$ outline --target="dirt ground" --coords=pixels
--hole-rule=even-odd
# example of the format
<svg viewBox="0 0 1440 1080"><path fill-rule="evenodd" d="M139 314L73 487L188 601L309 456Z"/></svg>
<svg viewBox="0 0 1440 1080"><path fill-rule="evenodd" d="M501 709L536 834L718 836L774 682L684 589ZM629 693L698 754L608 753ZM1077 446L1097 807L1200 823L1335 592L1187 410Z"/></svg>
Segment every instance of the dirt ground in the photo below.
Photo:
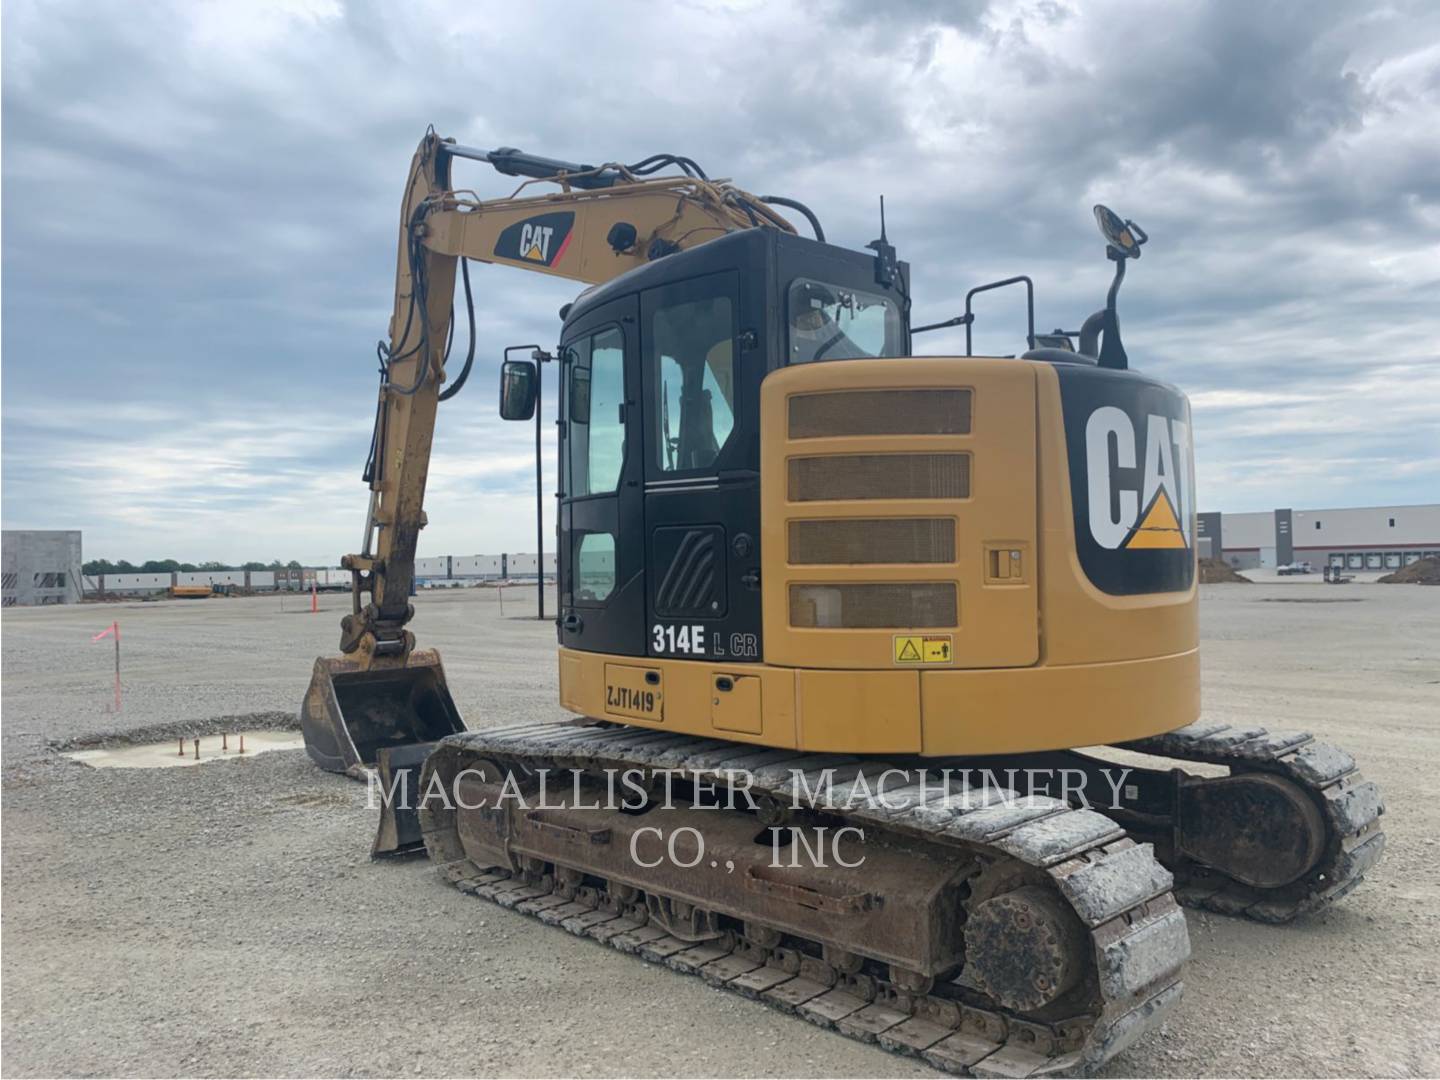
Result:
<svg viewBox="0 0 1440 1080"><path fill-rule="evenodd" d="M61 757L48 744L117 729L216 730L295 711L317 655L335 650L340 597L312 616L305 601L264 598L8 610L3 619L3 1047L0 1068L6 1075L318 1075L935 1076L922 1062L899 1058L455 892L419 860L373 864L366 858L374 826L362 785L315 770L300 750L182 769L97 770ZM1386 795L1389 848L1379 867L1340 907L1285 928L1191 913L1193 951L1182 1006L1163 1029L1109 1064L1107 1076L1437 1075L1440 1067L1435 1005L1440 996L1440 818L1433 792L1440 755L1440 590L1356 583L1334 592L1273 585L1205 587L1202 606L1205 710L1210 718L1308 728L1352 751ZM558 716L551 626L525 618L522 594L511 592L503 619L492 594L469 590L421 595L415 627L421 642L441 648L457 703L472 726ZM107 714L113 647L89 638L118 616L123 636L124 713Z"/></svg>

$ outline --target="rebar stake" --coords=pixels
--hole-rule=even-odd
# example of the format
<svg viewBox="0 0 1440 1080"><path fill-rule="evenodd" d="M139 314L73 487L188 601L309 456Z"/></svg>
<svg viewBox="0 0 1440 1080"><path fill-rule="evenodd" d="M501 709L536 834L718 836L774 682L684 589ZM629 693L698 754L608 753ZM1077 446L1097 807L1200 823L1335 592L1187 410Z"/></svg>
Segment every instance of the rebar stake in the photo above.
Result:
<svg viewBox="0 0 1440 1080"><path fill-rule="evenodd" d="M244 734L242 732L239 737L239 753L244 755L245 751L244 738Z"/></svg>
<svg viewBox="0 0 1440 1080"><path fill-rule="evenodd" d="M222 751L228 751L228 744L227 733L222 732Z"/></svg>
<svg viewBox="0 0 1440 1080"><path fill-rule="evenodd" d="M194 757L197 762L200 758L200 737L194 737Z"/></svg>
<svg viewBox="0 0 1440 1080"><path fill-rule="evenodd" d="M185 745L183 735L178 738L178 756L185 757Z"/></svg>

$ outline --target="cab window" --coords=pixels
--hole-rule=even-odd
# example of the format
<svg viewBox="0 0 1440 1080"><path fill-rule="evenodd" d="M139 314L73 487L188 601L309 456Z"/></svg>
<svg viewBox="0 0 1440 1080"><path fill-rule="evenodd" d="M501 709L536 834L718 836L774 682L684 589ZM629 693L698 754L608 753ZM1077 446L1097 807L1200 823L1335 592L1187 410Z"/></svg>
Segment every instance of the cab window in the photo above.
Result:
<svg viewBox="0 0 1440 1080"><path fill-rule="evenodd" d="M898 305L884 295L799 277L790 286L787 299L788 321L788 362L794 364L830 360L870 358L899 355L902 348L902 323Z"/></svg>
<svg viewBox="0 0 1440 1080"><path fill-rule="evenodd" d="M601 603L607 599L613 590L615 582L615 537L607 532L593 532L582 535L576 554L576 580L574 588L574 603Z"/></svg>
<svg viewBox="0 0 1440 1080"><path fill-rule="evenodd" d="M650 398L651 447L649 471L667 473L711 469L736 426L736 377L735 334L737 302L732 276L727 273L663 291L649 321L646 350L646 377Z"/></svg>
<svg viewBox="0 0 1440 1080"><path fill-rule="evenodd" d="M568 475L565 489L571 497L613 493L617 489L625 454L625 431L621 408L624 396L624 342L619 328L610 327L572 343L567 352Z"/></svg>

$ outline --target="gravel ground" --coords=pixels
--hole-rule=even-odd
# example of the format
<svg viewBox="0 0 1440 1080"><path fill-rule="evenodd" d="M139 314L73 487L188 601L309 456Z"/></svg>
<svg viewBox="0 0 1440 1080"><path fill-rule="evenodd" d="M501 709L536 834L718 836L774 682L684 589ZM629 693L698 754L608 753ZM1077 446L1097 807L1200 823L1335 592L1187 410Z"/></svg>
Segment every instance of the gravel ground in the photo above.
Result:
<svg viewBox="0 0 1440 1080"><path fill-rule="evenodd" d="M53 745L117 730L208 731L294 712L317 654L334 651L341 598L325 598L318 616L302 601L275 597L6 611L3 629L3 1045L0 1070L9 1075L331 1075L934 1075L925 1065L886 1054L455 892L418 860L373 864L366 858L374 824L361 785L315 770L298 750L186 769L97 771L60 757ZM1376 872L1336 910L1281 928L1191 913L1192 957L1183 1006L1165 1028L1110 1064L1107 1076L1440 1074L1440 1042L1433 1019L1440 992L1440 822L1430 776L1440 758L1440 589L1354 584L1336 594L1284 585L1209 586L1202 593L1207 716L1310 729L1351 750L1386 793L1389 850ZM550 626L514 616L527 609L513 592L503 619L492 594L466 590L420 596L415 628L422 643L442 648L456 700L471 726L558 717ZM89 641L114 616L123 628L125 713L109 715L111 643Z"/></svg>

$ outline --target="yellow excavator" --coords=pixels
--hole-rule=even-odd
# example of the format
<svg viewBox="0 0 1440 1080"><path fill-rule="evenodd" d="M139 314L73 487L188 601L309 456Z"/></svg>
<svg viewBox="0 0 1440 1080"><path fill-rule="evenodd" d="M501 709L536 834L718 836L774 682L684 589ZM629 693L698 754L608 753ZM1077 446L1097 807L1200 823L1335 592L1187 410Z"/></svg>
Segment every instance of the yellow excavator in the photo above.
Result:
<svg viewBox="0 0 1440 1080"><path fill-rule="evenodd" d="M1306 734L1200 720L1194 481L1188 400L1178 389L1130 368L1117 313L1118 287L1148 238L1135 223L1095 207L1114 273L1106 303L1076 330L1036 334L1031 279L1016 277L971 290L962 316L913 327L909 267L882 233L860 252L828 243L816 215L796 200L752 195L675 154L596 166L463 146L429 131L414 156L402 203L396 290L366 477L371 494L362 550L344 560L355 582L338 658L318 660L300 714L309 753L322 768L378 777L385 801L376 854L423 848L459 889L957 1073L1022 1077L1093 1069L1157 1025L1178 1000L1189 945L1181 903L1277 923L1321 908L1351 890L1383 850L1380 795L1347 754ZM469 261L525 268L590 286L562 310L559 339L558 676L560 702L578 720L465 730L435 652L419 649L406 626L436 408L467 381L476 348ZM1026 348L1017 356L970 356L975 298L1009 285L1027 292ZM503 361L499 409L506 420L533 418L541 357ZM451 182L456 161L481 162L522 181L510 197L485 200ZM966 327L966 356L914 356L912 337L945 326ZM458 261L471 346L448 387ZM804 218L814 236L800 236L781 208Z"/></svg>

